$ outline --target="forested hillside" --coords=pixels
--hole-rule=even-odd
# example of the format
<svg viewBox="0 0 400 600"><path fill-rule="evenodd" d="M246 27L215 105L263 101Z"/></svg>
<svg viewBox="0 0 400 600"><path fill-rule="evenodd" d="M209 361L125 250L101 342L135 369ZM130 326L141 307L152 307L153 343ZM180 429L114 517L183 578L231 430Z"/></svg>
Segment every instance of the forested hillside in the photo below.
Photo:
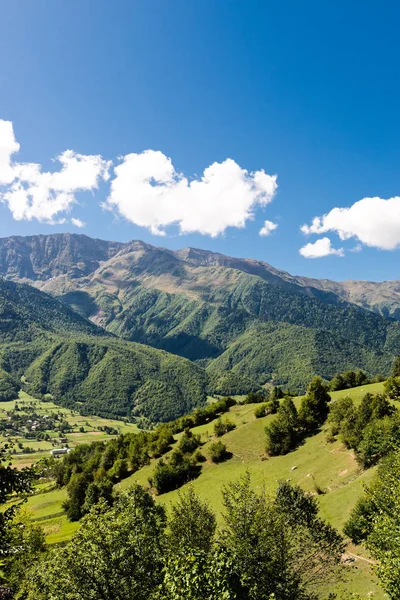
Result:
<svg viewBox="0 0 400 600"><path fill-rule="evenodd" d="M125 416L145 416L154 421L169 420L205 403L207 379L204 370L185 359L145 346L120 340L74 312L62 303L27 285L22 285L0 279L0 393L13 396L21 386L36 395L43 396L50 394L57 403L77 408L86 414Z"/></svg>
<svg viewBox="0 0 400 600"><path fill-rule="evenodd" d="M211 393L243 393L269 383L286 386L301 393L313 373L329 379L338 371L361 368L371 375L381 372L387 375L394 355L400 352L400 330L398 322L385 318L348 301L338 288L317 281L294 277L260 261L233 258L201 250L188 249L175 252L136 241L125 244L117 244L68 234L0 240L0 271L10 278L27 281L58 298L85 318L123 339L152 346L195 361L209 373Z"/></svg>

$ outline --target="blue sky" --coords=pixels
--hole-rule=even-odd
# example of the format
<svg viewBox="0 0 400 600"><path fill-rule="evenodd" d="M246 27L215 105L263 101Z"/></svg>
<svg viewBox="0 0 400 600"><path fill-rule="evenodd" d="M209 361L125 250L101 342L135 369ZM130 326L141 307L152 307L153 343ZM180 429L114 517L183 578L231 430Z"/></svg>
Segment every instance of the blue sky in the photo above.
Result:
<svg viewBox="0 0 400 600"><path fill-rule="evenodd" d="M0 236L72 231L106 239L124 240L137 239L172 248L194 246L239 256L256 257L295 274L336 279L400 279L398 263L400 240L400 112L398 106L400 74L398 23L400 10L397 2L348 2L241 0L148 0L144 1L79 0L10 0L3 2L0 31L0 153ZM265 236L259 234L266 220L278 227ZM64 167L55 160L61 155Z"/></svg>

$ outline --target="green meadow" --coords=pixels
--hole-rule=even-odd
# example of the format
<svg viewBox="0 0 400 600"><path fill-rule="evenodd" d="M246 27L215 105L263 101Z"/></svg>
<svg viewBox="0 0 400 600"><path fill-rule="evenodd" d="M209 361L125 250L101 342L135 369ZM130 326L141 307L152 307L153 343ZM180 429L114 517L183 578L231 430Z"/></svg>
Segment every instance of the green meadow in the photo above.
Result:
<svg viewBox="0 0 400 600"><path fill-rule="evenodd" d="M268 458L264 450L265 440L264 427L273 416L256 419L254 415L255 405L235 405L222 419L230 419L237 427L221 437L232 457L224 463L214 464L208 459L202 466L201 474L192 484L199 496L208 502L221 518L222 506L221 491L224 485L249 470L256 490L263 488L272 492L280 479L287 479L298 484L305 490L317 495L322 517L341 531L366 482L370 481L374 474L374 469L363 471L357 463L353 452L348 450L339 442L327 442L326 427L314 436L308 438L295 450L284 456ZM68 540L80 524L68 522L61 506L66 497L65 489L45 489L27 499L26 508L32 513L32 518L44 528L47 540L51 544L62 543ZM364 597L371 592L377 600L384 598L373 576L368 556L363 548L348 545L349 561L348 580L340 586L347 592L356 591ZM156 460L116 485L122 491L136 482L148 487L148 479L152 474ZM333 401L348 394L357 402L367 392L377 393L383 390L383 383L378 383L331 394ZM193 433L201 436L203 454L208 457L210 444L216 440L213 431L214 421L192 429ZM77 427L82 420L92 423L93 432L105 421L96 417L88 418L70 414L68 418L73 420ZM179 491L174 491L158 497L158 501L167 507L177 499ZM83 436L84 441L106 438L100 436L90 437L89 432ZM123 432L133 427L115 421ZM61 410L50 403L44 403L47 409ZM77 444L82 442L79 437L70 436ZM302 398L298 397L294 401L298 406Z"/></svg>
<svg viewBox="0 0 400 600"><path fill-rule="evenodd" d="M36 399L21 390L19 394L19 399L0 403L0 420L7 419L7 413L15 409L17 403L20 414L29 414L33 412L39 415L47 415L58 414L71 425L72 431L62 434L51 430L45 431L53 439L57 440L61 436L67 438L67 444L71 449L82 443L90 443L94 441L105 441L113 437L100 429L104 427L111 427L120 433L137 432L137 425L117 420L103 418L95 416L82 416L76 412L59 406L50 401L45 401ZM12 455L13 465L19 467L29 466L44 456L48 456L50 451L55 447L63 447L61 443L54 447L50 441L30 439L26 438L22 435L14 435L7 437L0 431L0 442L13 441L16 453ZM34 451L28 453L18 448L18 442ZM84 432L80 431L83 427Z"/></svg>

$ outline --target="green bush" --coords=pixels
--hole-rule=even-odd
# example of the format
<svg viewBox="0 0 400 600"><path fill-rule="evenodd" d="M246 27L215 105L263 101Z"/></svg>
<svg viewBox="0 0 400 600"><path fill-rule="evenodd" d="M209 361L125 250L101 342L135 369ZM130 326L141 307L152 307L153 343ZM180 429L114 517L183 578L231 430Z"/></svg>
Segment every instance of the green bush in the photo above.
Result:
<svg viewBox="0 0 400 600"><path fill-rule="evenodd" d="M227 450L226 445L219 441L210 445L209 451L211 460L215 463L219 463L224 461L230 458L230 454Z"/></svg>
<svg viewBox="0 0 400 600"><path fill-rule="evenodd" d="M260 418L264 417L266 414L267 403L264 403L257 406L254 411L254 414L257 419Z"/></svg>
<svg viewBox="0 0 400 600"><path fill-rule="evenodd" d="M149 482L156 490L159 495L181 487L184 484L198 476L201 468L197 466L194 460L183 454L177 449L171 455L167 463L162 458L157 463L152 477Z"/></svg>
<svg viewBox="0 0 400 600"><path fill-rule="evenodd" d="M230 421L228 419L223 421L220 419L218 419L214 426L214 434L218 437L220 437L232 430L236 428L236 425Z"/></svg>

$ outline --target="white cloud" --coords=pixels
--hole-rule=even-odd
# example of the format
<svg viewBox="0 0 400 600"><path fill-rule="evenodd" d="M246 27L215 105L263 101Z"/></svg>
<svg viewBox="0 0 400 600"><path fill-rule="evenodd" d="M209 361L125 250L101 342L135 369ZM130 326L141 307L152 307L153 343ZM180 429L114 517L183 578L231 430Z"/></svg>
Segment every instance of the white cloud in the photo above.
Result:
<svg viewBox="0 0 400 600"><path fill-rule="evenodd" d="M266 236L270 235L270 233L278 228L278 224L268 220L264 221L264 226L260 229L259 234L261 236Z"/></svg>
<svg viewBox="0 0 400 600"><path fill-rule="evenodd" d="M116 211L129 221L143 227L150 229L153 234L164 235L167 226L177 224L181 233L197 232L214 237L224 232L227 227L244 227L247 220L252 218L256 207L265 205L271 202L277 188L276 176L268 175L262 170L251 173L243 169L233 159L227 159L221 163L216 162L204 170L202 177L190 181L184 176L176 171L170 159L159 151L148 150L138 154L132 153L123 157L121 164L115 167L115 177L111 182L111 190L104 207Z"/></svg>
<svg viewBox="0 0 400 600"><path fill-rule="evenodd" d="M83 228L86 227L86 223L81 220L82 219L76 218L71 218L71 223L75 226L79 228Z"/></svg>
<svg viewBox="0 0 400 600"><path fill-rule="evenodd" d="M15 139L12 122L0 120L0 185L5 187L0 193L0 200L7 205L16 220L29 220L36 219L40 221L52 223L59 223L64 221L62 215L69 212L76 201L75 194L80 191L91 191L96 189L101 179L106 180L110 177L108 173L111 163L104 160L98 155L81 155L69 149L55 158L61 165L61 170L54 172L42 172L41 165L33 163L21 163L12 161L12 155L19 150L19 145Z"/></svg>
<svg viewBox="0 0 400 600"><path fill-rule="evenodd" d="M330 239L326 237L319 239L316 242L307 244L298 251L303 257L308 258L318 258L330 255L344 256L344 252L343 248L336 249L332 248Z"/></svg>
<svg viewBox="0 0 400 600"><path fill-rule="evenodd" d="M319 234L333 231L337 233L342 240L353 238L368 246L392 251L400 245L400 197L394 197L387 199L374 197L363 199L346 208L334 208L327 214L321 217L315 217L310 226L304 224L301 229L305 234L315 233Z"/></svg>
<svg viewBox="0 0 400 600"><path fill-rule="evenodd" d="M0 120L0 185L5 185L11 183L14 179L15 176L11 164L11 157L14 153L18 152L20 147L15 138L12 123L9 121Z"/></svg>
<svg viewBox="0 0 400 600"><path fill-rule="evenodd" d="M263 207L273 200L277 187L277 177L262 170L251 172L241 168L235 161L229 158L219 163L215 162L205 169L201 177L189 179L175 169L170 159L159 151L148 150L138 154L133 153L122 157L115 168L108 198L101 206L114 211L133 223L149 229L153 234L164 235L169 226L176 225L181 233L191 233L196 232L214 237L224 232L229 227L245 227L247 220L252 219L257 207ZM83 155L68 149L54 159L61 164L58 170L45 172L40 164L19 162L14 158L20 147L15 138L12 122L0 120L0 203L7 205L15 220L36 220L49 223L65 223L75 203L77 192L97 190L101 180L108 181L112 161L106 161L99 155ZM268 235L278 225L266 220L259 235ZM78 228L86 225L79 219L73 218L69 221Z"/></svg>

